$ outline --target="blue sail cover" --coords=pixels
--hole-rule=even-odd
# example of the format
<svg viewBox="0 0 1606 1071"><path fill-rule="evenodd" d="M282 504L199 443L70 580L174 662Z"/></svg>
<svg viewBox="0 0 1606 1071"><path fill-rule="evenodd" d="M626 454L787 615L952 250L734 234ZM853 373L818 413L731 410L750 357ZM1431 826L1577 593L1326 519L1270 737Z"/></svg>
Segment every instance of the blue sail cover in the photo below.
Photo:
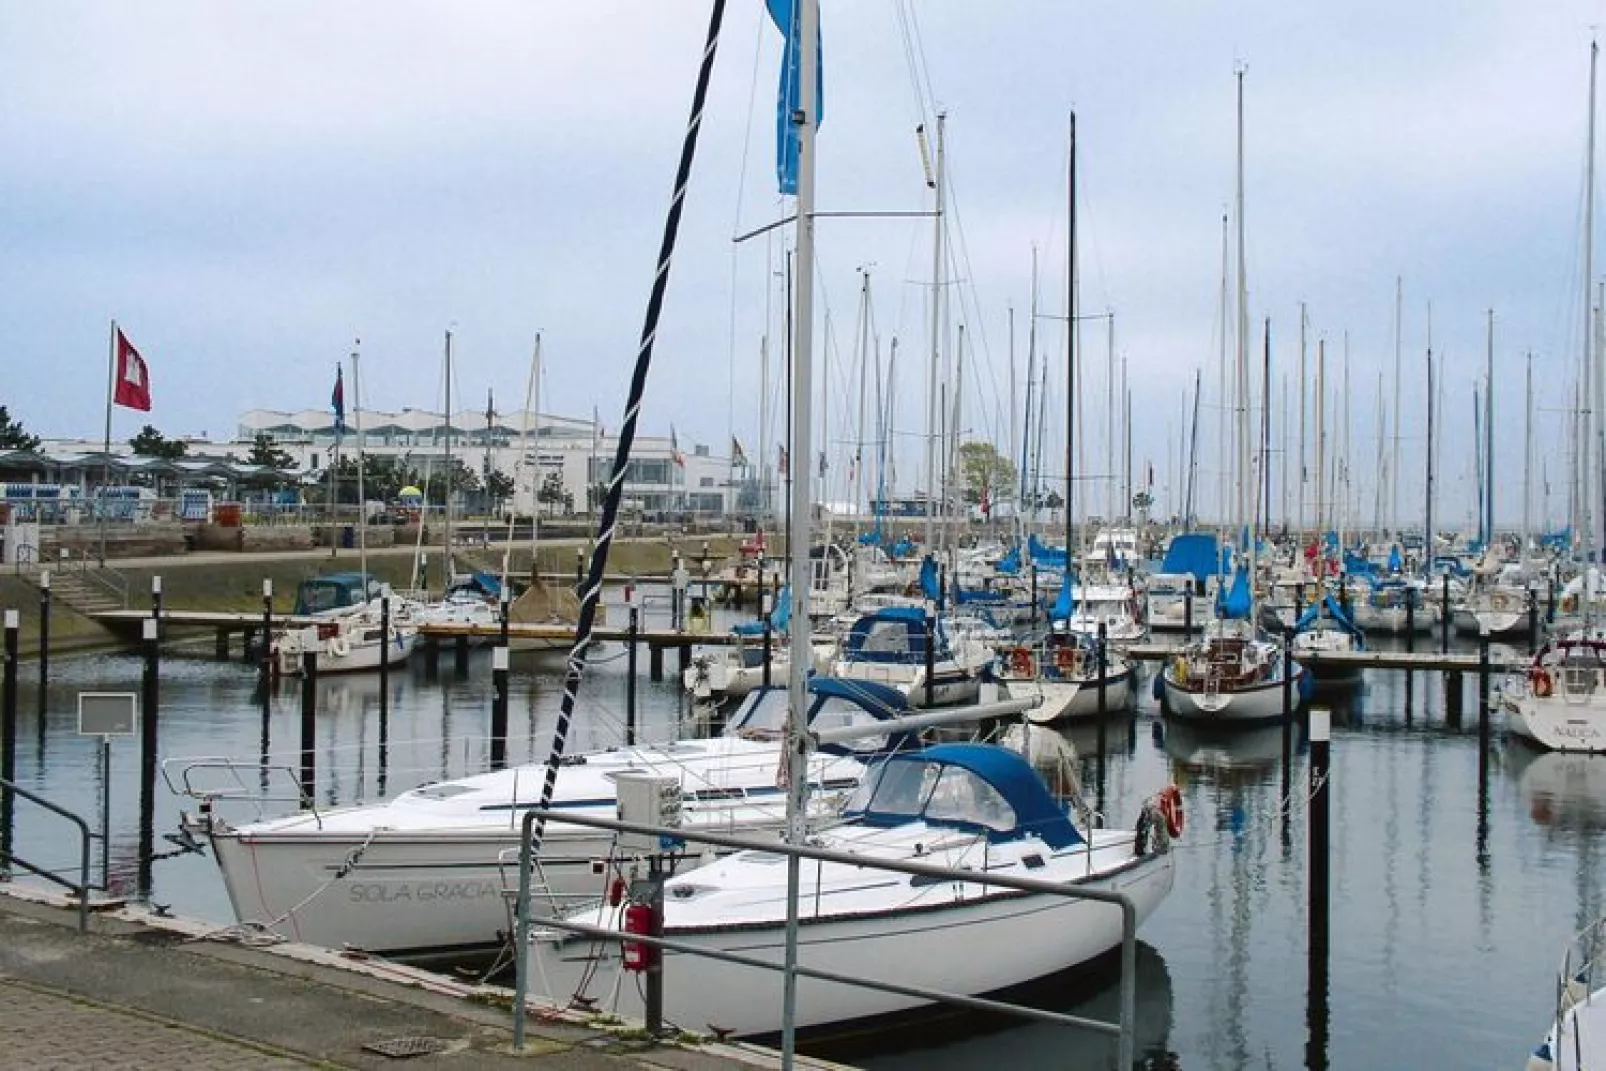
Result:
<svg viewBox="0 0 1606 1071"><path fill-rule="evenodd" d="M789 585L782 588L769 617L769 626L774 632L785 633L789 626L791 610L791 590ZM738 623L732 627L732 632L738 635L751 636L762 635L765 630L765 625L762 621Z"/></svg>
<svg viewBox="0 0 1606 1071"><path fill-rule="evenodd" d="M1218 589L1217 596L1217 610L1218 616L1231 619L1249 619L1252 607L1252 599L1246 567L1240 566L1234 574L1230 588Z"/></svg>
<svg viewBox="0 0 1606 1071"><path fill-rule="evenodd" d="M1050 611L1050 621L1063 621L1069 619L1074 609L1073 582L1071 575L1067 574L1060 589L1059 594Z"/></svg>
<svg viewBox="0 0 1606 1071"><path fill-rule="evenodd" d="M1344 571L1352 575L1361 576L1368 576L1376 572L1376 565L1368 559L1346 550L1343 557L1344 565Z"/></svg>
<svg viewBox="0 0 1606 1071"><path fill-rule="evenodd" d="M1068 556L1066 549L1047 546L1039 541L1034 533L1028 536L1028 550L1033 561L1037 564L1058 568L1062 568L1067 564Z"/></svg>
<svg viewBox="0 0 1606 1071"><path fill-rule="evenodd" d="M871 546L880 545L882 538L882 533L879 524L879 518L878 518L876 527L869 531L858 536L858 542L860 545Z"/></svg>
<svg viewBox="0 0 1606 1071"><path fill-rule="evenodd" d="M1189 574L1194 578L1196 589L1202 591L1210 576L1217 571L1218 540L1213 533L1182 533L1172 538L1159 571L1166 574Z"/></svg>
<svg viewBox="0 0 1606 1071"><path fill-rule="evenodd" d="M1009 551L996 563L994 567L996 572L1005 575L1015 575L1019 573L1021 565L1021 559L1020 548L1018 544L1010 547Z"/></svg>
<svg viewBox="0 0 1606 1071"><path fill-rule="evenodd" d="M925 611L917 607L884 607L860 617L850 629L843 643L844 657L849 661L920 665L924 663L926 654L925 628L926 618ZM934 628L934 658L941 661L950 657L945 635L939 623Z"/></svg>
<svg viewBox="0 0 1606 1071"><path fill-rule="evenodd" d="M1539 537L1539 541L1541 546L1551 550L1562 551L1572 547L1572 529L1568 527L1555 532L1545 534Z"/></svg>
<svg viewBox="0 0 1606 1071"><path fill-rule="evenodd" d="M907 559L913 556L917 548L915 543L906 535L893 545L889 553L893 559Z"/></svg>
<svg viewBox="0 0 1606 1071"><path fill-rule="evenodd" d="M935 558L928 554L922 562L919 578L920 589L925 598L935 601L940 598L941 593Z"/></svg>
<svg viewBox="0 0 1606 1071"><path fill-rule="evenodd" d="M1363 634L1335 597L1331 593L1324 595L1323 599L1306 608L1294 626L1294 632L1301 632L1310 630L1324 613L1342 631L1348 634L1358 642L1363 640Z"/></svg>
<svg viewBox="0 0 1606 1071"><path fill-rule="evenodd" d="M1391 546L1388 561L1388 570L1392 573L1400 573L1403 568L1403 561L1399 546L1396 544Z"/></svg>

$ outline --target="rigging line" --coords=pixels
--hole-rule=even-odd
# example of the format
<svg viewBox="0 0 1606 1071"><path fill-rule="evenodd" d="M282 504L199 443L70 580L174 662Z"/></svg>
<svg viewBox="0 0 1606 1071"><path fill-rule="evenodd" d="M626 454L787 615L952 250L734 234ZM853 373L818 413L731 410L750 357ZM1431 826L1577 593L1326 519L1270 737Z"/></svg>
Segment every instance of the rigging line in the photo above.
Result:
<svg viewBox="0 0 1606 1071"><path fill-rule="evenodd" d="M623 419L584 588L574 644L568 656L563 696L546 767L540 800L541 811L533 831L532 856L538 855L544 838L547 813L554 794L562 757L578 696L623 493L623 487L649 371L692 164L694 160L725 7L725 0L713 0L708 30L664 229Z"/></svg>
<svg viewBox="0 0 1606 1071"><path fill-rule="evenodd" d="M749 100L739 165L732 232L741 231L745 186L752 138L753 122L756 107L758 79L765 25L764 17L759 17L755 22L752 74L750 79ZM733 242L730 252L730 275L728 295L727 356L728 372L727 407L727 435L735 441L735 392L737 357L737 310L738 250Z"/></svg>

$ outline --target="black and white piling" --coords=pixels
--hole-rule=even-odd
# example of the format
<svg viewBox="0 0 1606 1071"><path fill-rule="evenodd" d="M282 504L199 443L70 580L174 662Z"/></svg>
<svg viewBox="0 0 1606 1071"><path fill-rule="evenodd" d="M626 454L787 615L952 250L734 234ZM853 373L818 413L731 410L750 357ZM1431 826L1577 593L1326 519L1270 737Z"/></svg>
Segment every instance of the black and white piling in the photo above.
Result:
<svg viewBox="0 0 1606 1071"><path fill-rule="evenodd" d="M1329 1025L1329 966L1330 904L1329 845L1331 793L1330 782L1330 749L1331 715L1325 707L1310 710L1309 859L1308 904L1309 925L1307 971L1307 1068L1325 1068L1327 1064Z"/></svg>
<svg viewBox="0 0 1606 1071"><path fill-rule="evenodd" d="M505 643L500 643L492 650L492 672L493 694L491 716L490 760L493 770L505 767L508 726L508 706L509 650Z"/></svg>
<svg viewBox="0 0 1606 1071"><path fill-rule="evenodd" d="M38 708L42 723L46 709L49 672L50 635L52 602L51 575L48 570L41 572L39 576L40 600L39 635L39 675Z"/></svg>
<svg viewBox="0 0 1606 1071"><path fill-rule="evenodd" d="M635 744L637 715L636 709L637 699L637 686L638 636L640 625L640 608L632 601L628 610L627 671L626 720L625 728L627 745Z"/></svg>
<svg viewBox="0 0 1606 1071"><path fill-rule="evenodd" d="M0 703L0 778L8 786L15 781L15 755L18 712L18 681L20 626L20 612L14 609L6 609L4 613L4 669L3 673L4 695ZM8 787L0 791L0 859L8 863L12 852L14 800Z"/></svg>
<svg viewBox="0 0 1606 1071"><path fill-rule="evenodd" d="M302 665L302 680L300 722L300 758L301 805L304 809L312 807L315 797L316 764L315 757L318 659L316 645L316 630L310 629L304 634Z"/></svg>
<svg viewBox="0 0 1606 1071"><path fill-rule="evenodd" d="M391 630L390 599L387 593L381 596L380 614L381 620L380 626L379 697L379 713L381 721L381 731L385 732L385 725L388 720L390 663L389 651L391 640Z"/></svg>
<svg viewBox="0 0 1606 1071"><path fill-rule="evenodd" d="M154 805L157 759L159 744L159 683L160 659L159 620L154 614L142 622L143 671L140 725L141 741L137 887L142 898L148 896L151 886L151 865L154 848ZM153 580L153 596L159 598L159 585Z"/></svg>

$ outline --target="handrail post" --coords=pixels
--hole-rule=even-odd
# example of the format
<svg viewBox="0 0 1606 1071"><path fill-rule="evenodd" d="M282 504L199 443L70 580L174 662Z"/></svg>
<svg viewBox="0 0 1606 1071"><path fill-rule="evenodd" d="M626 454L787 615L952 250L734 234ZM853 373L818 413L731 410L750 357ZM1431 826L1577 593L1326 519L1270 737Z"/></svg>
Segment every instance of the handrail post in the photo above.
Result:
<svg viewBox="0 0 1606 1071"><path fill-rule="evenodd" d="M516 1054L524 1049L526 1002L528 986L528 953L530 878L532 866L532 844L533 822L539 812L533 808L525 811L521 821L521 832L517 902L515 906L516 917L514 949L515 971L515 992L513 1014L513 1049Z"/></svg>

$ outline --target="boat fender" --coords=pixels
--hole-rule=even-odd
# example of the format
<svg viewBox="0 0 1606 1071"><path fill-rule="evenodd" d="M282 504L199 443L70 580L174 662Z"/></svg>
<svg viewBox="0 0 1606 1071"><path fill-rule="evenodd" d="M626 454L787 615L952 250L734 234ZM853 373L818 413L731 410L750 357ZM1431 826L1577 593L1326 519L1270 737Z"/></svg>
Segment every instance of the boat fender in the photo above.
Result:
<svg viewBox="0 0 1606 1071"><path fill-rule="evenodd" d="M1530 688L1533 695L1538 698L1547 698L1552 695L1553 683L1550 674L1544 669L1536 667L1530 671Z"/></svg>
<svg viewBox="0 0 1606 1071"><path fill-rule="evenodd" d="M337 634L328 640L328 648L331 655L337 658L345 658L349 653L349 644L345 636L340 634Z"/></svg>
<svg viewBox="0 0 1606 1071"><path fill-rule="evenodd" d="M1166 787L1159 795L1159 809L1169 835L1174 838L1180 836L1185 826L1185 820L1182 797L1179 789L1173 784Z"/></svg>
<svg viewBox="0 0 1606 1071"><path fill-rule="evenodd" d="M1509 605L1507 597L1503 592L1497 592L1492 595L1490 602L1491 608L1498 612L1503 612L1507 610Z"/></svg>
<svg viewBox="0 0 1606 1071"><path fill-rule="evenodd" d="M1134 851L1139 857L1147 854L1149 835L1152 827L1151 808L1143 807L1139 812L1135 828Z"/></svg>
<svg viewBox="0 0 1606 1071"><path fill-rule="evenodd" d="M1152 680L1151 691L1153 700L1164 702L1164 675L1158 672Z"/></svg>

